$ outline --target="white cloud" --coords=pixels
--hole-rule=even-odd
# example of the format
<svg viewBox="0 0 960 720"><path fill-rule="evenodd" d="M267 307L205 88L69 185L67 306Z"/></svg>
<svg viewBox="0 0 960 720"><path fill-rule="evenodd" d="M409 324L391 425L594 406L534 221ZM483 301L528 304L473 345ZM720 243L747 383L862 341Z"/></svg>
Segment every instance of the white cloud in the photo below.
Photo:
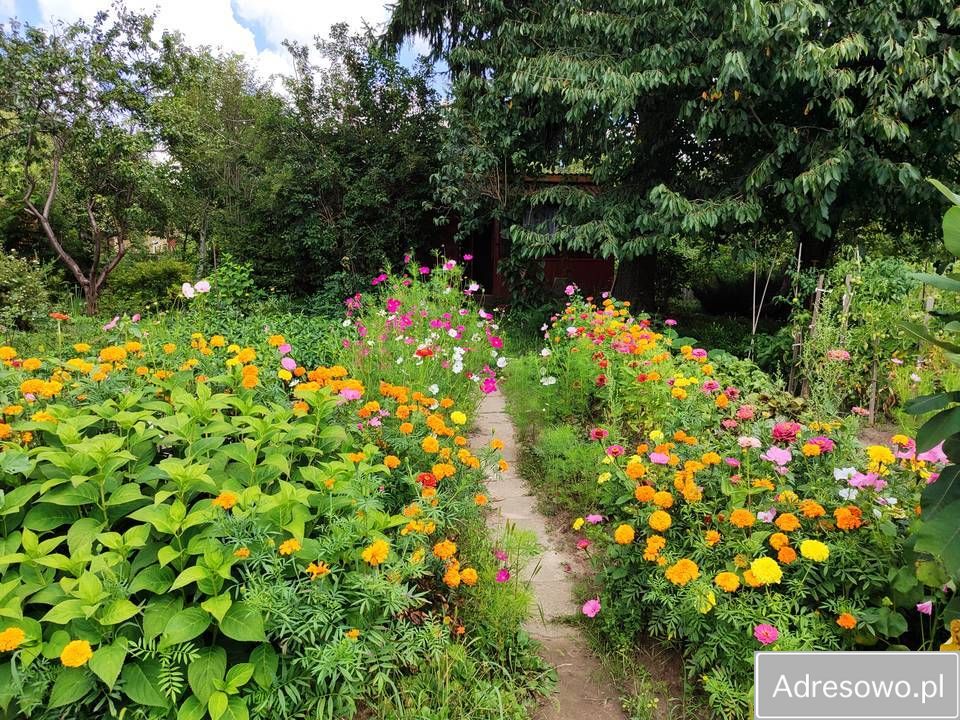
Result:
<svg viewBox="0 0 960 720"><path fill-rule="evenodd" d="M157 24L160 30L179 30L190 45L205 45L246 56L263 77L288 71L293 67L281 43L286 38L308 43L315 35L326 35L331 25L337 22L345 22L359 31L365 22L375 27L381 27L389 15L385 0L235 0L172 0L126 0L127 8L147 12L157 11ZM42 22L48 23L55 19L70 21L80 18L91 19L97 11L109 8L109 0L37 0ZM265 47L257 48L256 37L250 27L255 25L261 29ZM13 10L14 0L0 0L0 15L9 5Z"/></svg>

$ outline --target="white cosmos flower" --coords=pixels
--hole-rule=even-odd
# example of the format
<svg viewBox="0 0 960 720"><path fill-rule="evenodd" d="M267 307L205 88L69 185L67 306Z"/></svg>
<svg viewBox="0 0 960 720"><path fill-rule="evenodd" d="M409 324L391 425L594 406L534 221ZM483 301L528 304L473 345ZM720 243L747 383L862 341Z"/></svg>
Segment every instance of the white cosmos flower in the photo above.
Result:
<svg viewBox="0 0 960 720"><path fill-rule="evenodd" d="M546 376L541 379L541 384L545 386L549 386L557 383L557 378L553 376Z"/></svg>

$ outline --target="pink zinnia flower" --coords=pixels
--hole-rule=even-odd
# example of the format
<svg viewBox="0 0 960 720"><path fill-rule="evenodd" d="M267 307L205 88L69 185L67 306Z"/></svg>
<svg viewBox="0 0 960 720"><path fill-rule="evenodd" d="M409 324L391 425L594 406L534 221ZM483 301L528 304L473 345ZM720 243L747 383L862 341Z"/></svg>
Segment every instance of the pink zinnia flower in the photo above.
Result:
<svg viewBox="0 0 960 720"><path fill-rule="evenodd" d="M777 641L779 637L779 632L776 627L769 624L764 623L756 626L754 630L754 636L762 645L770 645Z"/></svg>
<svg viewBox="0 0 960 720"><path fill-rule="evenodd" d="M285 355L289 354L292 350L292 346L288 343L284 343L277 348L281 355Z"/></svg>
<svg viewBox="0 0 960 720"><path fill-rule="evenodd" d="M722 427L728 430L732 430L738 427L738 422L731 418L724 418L721 422Z"/></svg>
<svg viewBox="0 0 960 720"><path fill-rule="evenodd" d="M785 466L792 461L792 454L790 450L781 448L771 445L765 453L761 455L761 459L768 461L778 466Z"/></svg>
<svg viewBox="0 0 960 720"><path fill-rule="evenodd" d="M285 370L292 371L296 369L297 363L293 358L289 357L284 357L281 361L281 365Z"/></svg>
<svg viewBox="0 0 960 720"><path fill-rule="evenodd" d="M598 598L592 598L585 602L582 607L582 613L586 616L592 619L601 611L601 604Z"/></svg>
<svg viewBox="0 0 960 720"><path fill-rule="evenodd" d="M835 444L833 440L825 436L817 436L809 439L807 442L819 447L822 453L828 453L833 451L835 447Z"/></svg>
<svg viewBox="0 0 960 720"><path fill-rule="evenodd" d="M494 557L501 562L507 562L508 556L506 552L500 549L493 550Z"/></svg>
<svg viewBox="0 0 960 720"><path fill-rule="evenodd" d="M602 515L596 514L589 514L584 517L586 522L593 524L597 524L602 523L603 519Z"/></svg>
<svg viewBox="0 0 960 720"><path fill-rule="evenodd" d="M669 318L664 320L664 325L669 327L673 327L677 325L678 324L676 320L671 318Z"/></svg>
<svg viewBox="0 0 960 720"><path fill-rule="evenodd" d="M616 444L610 446L606 448L606 454L612 457L618 457L622 456L626 452L623 446Z"/></svg>
<svg viewBox="0 0 960 720"><path fill-rule="evenodd" d="M591 440L597 441L601 440L605 438L609 435L608 431L602 428L594 428L589 431L589 436Z"/></svg>
<svg viewBox="0 0 960 720"><path fill-rule="evenodd" d="M655 464L663 465L667 465L669 462L669 455L659 452L653 452L649 454L649 460Z"/></svg>
<svg viewBox="0 0 960 720"><path fill-rule="evenodd" d="M737 441L740 448L744 450L752 448L756 449L761 447L761 441L757 438L749 436L740 436Z"/></svg>
<svg viewBox="0 0 960 720"><path fill-rule="evenodd" d="M495 577L495 581L499 583L504 583L510 580L511 575L508 569L502 567L497 573Z"/></svg>
<svg viewBox="0 0 960 720"><path fill-rule="evenodd" d="M141 319L141 313L137 313L132 316L131 321L133 323L138 323Z"/></svg>
<svg viewBox="0 0 960 720"><path fill-rule="evenodd" d="M586 550L591 544L589 540L585 538L580 538L577 543L577 548L582 550Z"/></svg>
<svg viewBox="0 0 960 720"><path fill-rule="evenodd" d="M775 424L772 431L772 436L775 442L793 443L796 439L803 427L798 423L792 422L783 422Z"/></svg>
<svg viewBox="0 0 960 720"><path fill-rule="evenodd" d="M346 400L351 401L360 399L361 393L357 390L353 388L344 388L340 391L339 396Z"/></svg>
<svg viewBox="0 0 960 720"><path fill-rule="evenodd" d="M573 284L566 286L565 290L564 291L567 296L573 296L576 292L576 288Z"/></svg>
<svg viewBox="0 0 960 720"><path fill-rule="evenodd" d="M755 411L753 406L744 404L737 409L736 414L737 418L741 420L749 420L754 418Z"/></svg>

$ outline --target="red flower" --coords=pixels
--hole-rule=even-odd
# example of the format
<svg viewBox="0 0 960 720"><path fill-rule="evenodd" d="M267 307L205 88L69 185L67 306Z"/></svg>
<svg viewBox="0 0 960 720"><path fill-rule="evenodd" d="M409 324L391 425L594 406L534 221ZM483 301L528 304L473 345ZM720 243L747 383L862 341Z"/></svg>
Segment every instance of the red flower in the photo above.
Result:
<svg viewBox="0 0 960 720"><path fill-rule="evenodd" d="M606 375L602 374L597 377L595 382L597 387L602 387L606 385L607 381Z"/></svg>
<svg viewBox="0 0 960 720"><path fill-rule="evenodd" d="M417 477L417 481L424 487L435 488L437 484L437 479L432 473L428 472L421 472Z"/></svg>
<svg viewBox="0 0 960 720"><path fill-rule="evenodd" d="M49 313L49 317L56 320L61 321L66 321L70 320L70 316L60 312L57 311Z"/></svg>
<svg viewBox="0 0 960 720"><path fill-rule="evenodd" d="M641 373L636 376L637 383L638 382L646 382L648 379L648 375L645 373Z"/></svg>
<svg viewBox="0 0 960 720"><path fill-rule="evenodd" d="M421 348L414 352L417 357L424 358L430 357L434 355L434 352L429 348Z"/></svg>

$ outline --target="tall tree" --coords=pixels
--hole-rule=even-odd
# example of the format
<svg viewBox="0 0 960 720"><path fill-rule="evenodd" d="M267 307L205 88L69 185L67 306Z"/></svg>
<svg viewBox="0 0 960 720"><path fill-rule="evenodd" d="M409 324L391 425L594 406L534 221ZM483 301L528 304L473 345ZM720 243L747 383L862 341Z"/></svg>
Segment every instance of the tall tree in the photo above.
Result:
<svg viewBox="0 0 960 720"><path fill-rule="evenodd" d="M152 38L153 20L116 6L111 14L100 12L91 23L56 24L50 31L13 21L0 31L0 158L18 162L22 209L38 224L49 247L83 289L88 313L96 313L99 296L107 278L129 249L134 234L147 226L156 188L156 165L149 160L154 146L145 111L166 77L162 50Z"/></svg>
<svg viewBox="0 0 960 720"><path fill-rule="evenodd" d="M578 163L590 169L602 189L598 195L560 186L542 190L525 201L559 203L566 221L559 232L521 226L516 209L511 234L525 252L536 256L559 249L585 250L623 261L620 280L635 294L651 253L679 234L720 235L761 224L790 232L803 243L806 262L825 263L844 223L867 217L898 223L936 223L933 195L919 180L925 175L956 178L960 131L960 55L957 50L960 10L945 0L750 0L746 2L650 0L495 0L480 7L471 0L399 0L387 36L392 43L410 33L424 34L449 59L454 81L455 110L476 128L478 157L491 166L490 148L500 148L499 165L510 178ZM464 172L462 163L453 166L452 179Z"/></svg>

